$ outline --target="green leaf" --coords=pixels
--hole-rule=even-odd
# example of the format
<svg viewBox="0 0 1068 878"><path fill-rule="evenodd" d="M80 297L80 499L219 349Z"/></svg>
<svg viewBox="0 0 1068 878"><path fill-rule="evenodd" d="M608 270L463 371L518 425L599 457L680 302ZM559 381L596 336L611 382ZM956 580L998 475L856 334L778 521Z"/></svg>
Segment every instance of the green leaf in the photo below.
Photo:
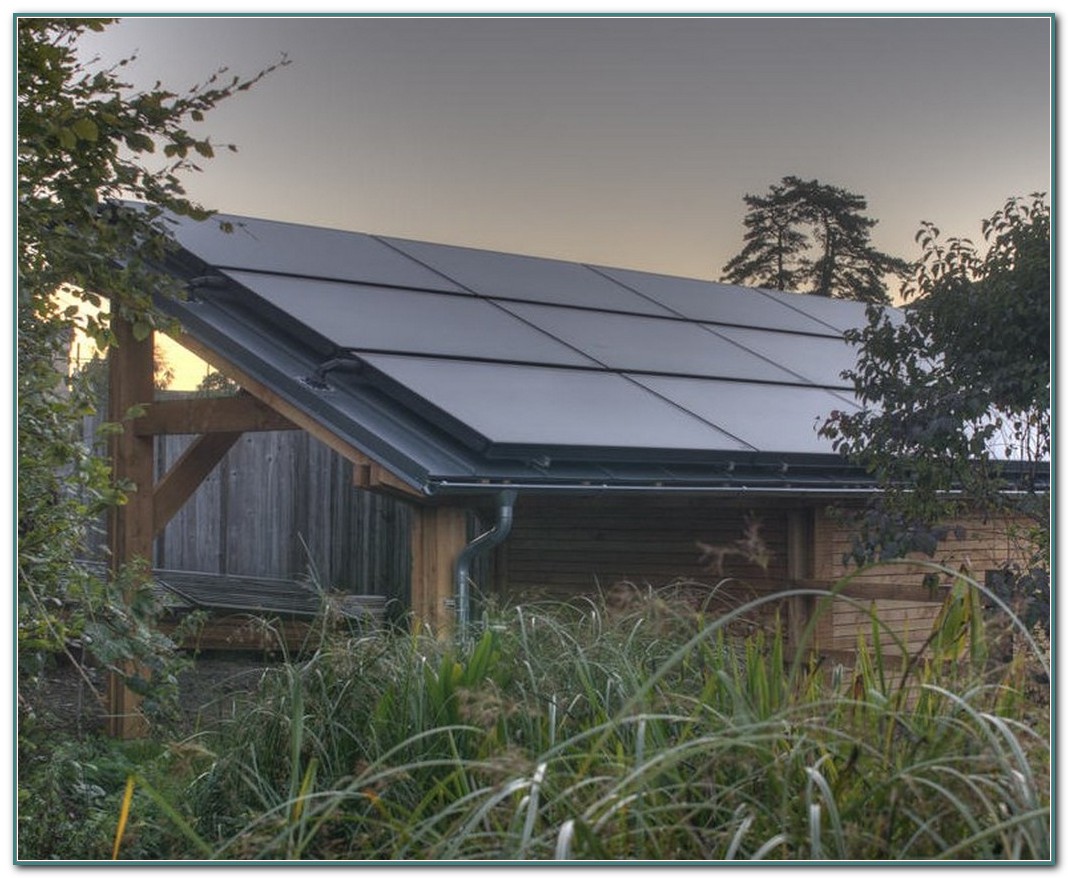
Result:
<svg viewBox="0 0 1068 878"><path fill-rule="evenodd" d="M77 138L84 141L97 142L99 133L97 125L93 120L86 117L82 117L74 121L71 126L72 129Z"/></svg>
<svg viewBox="0 0 1068 878"><path fill-rule="evenodd" d="M132 324L132 333L136 341L143 341L150 337L154 327L149 323L144 321L138 321Z"/></svg>
<svg viewBox="0 0 1068 878"><path fill-rule="evenodd" d="M129 135L125 140L127 147L136 152L144 152L153 153L155 150L155 144L151 137L142 133L136 132Z"/></svg>

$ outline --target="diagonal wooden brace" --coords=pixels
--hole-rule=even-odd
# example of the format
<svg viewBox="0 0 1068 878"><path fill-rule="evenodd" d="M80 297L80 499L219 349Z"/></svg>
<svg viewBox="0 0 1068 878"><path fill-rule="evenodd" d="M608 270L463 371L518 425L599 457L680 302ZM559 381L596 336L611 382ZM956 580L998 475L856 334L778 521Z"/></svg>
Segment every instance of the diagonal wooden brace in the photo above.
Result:
<svg viewBox="0 0 1068 878"><path fill-rule="evenodd" d="M242 432L217 432L200 435L179 458L155 486L153 493L153 536L158 536L173 517L181 508L241 436Z"/></svg>

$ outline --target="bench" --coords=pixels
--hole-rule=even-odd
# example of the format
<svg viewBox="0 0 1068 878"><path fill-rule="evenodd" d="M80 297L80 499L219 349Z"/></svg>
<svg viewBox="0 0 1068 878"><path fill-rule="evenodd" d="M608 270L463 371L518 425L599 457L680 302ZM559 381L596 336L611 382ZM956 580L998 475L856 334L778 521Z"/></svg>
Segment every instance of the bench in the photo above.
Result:
<svg viewBox="0 0 1068 878"><path fill-rule="evenodd" d="M387 598L377 595L358 595L339 592L323 592L310 583L286 579L155 569L153 575L157 586L193 608L211 611L220 610L287 616L297 618L313 618L329 607L347 618L381 621L385 616Z"/></svg>

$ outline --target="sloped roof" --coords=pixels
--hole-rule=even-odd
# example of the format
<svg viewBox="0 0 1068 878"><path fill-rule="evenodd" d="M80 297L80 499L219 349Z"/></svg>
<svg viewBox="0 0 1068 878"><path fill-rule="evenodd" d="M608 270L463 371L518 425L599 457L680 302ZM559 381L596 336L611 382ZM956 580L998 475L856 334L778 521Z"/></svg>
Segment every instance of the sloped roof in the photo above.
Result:
<svg viewBox="0 0 1068 878"><path fill-rule="evenodd" d="M856 409L849 385L839 376L855 356L841 333L866 321L862 304L612 268L221 215L208 222L175 221L179 249L168 268L191 284L189 300L160 302L193 338L277 393L348 444L426 494L491 490L501 483L539 489L588 488L643 490L842 490L868 486L864 475L844 462L815 431L832 409Z"/></svg>

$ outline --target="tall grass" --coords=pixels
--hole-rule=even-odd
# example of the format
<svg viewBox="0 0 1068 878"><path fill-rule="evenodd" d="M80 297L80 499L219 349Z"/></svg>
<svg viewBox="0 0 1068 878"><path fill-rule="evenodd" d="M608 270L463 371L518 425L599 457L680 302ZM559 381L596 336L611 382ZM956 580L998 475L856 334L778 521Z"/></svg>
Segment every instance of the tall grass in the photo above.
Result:
<svg viewBox="0 0 1068 878"><path fill-rule="evenodd" d="M269 676L245 709L203 741L215 757L187 790L184 813L203 844L219 859L493 860L1048 860L1050 856L1050 755L1048 727L1033 727L1034 712L1013 690L1021 672L1017 666L987 667L982 660L982 621L970 596L978 586L959 579L922 657L893 672L880 650L879 619L859 645L855 669L827 668L805 657L795 662L778 625L741 639L732 635L732 621L748 608L717 617L651 593L622 612L600 602L514 606L485 613L472 639L445 641L394 631L369 631L327 643L306 661L287 663ZM200 857L200 847L165 855Z"/></svg>

